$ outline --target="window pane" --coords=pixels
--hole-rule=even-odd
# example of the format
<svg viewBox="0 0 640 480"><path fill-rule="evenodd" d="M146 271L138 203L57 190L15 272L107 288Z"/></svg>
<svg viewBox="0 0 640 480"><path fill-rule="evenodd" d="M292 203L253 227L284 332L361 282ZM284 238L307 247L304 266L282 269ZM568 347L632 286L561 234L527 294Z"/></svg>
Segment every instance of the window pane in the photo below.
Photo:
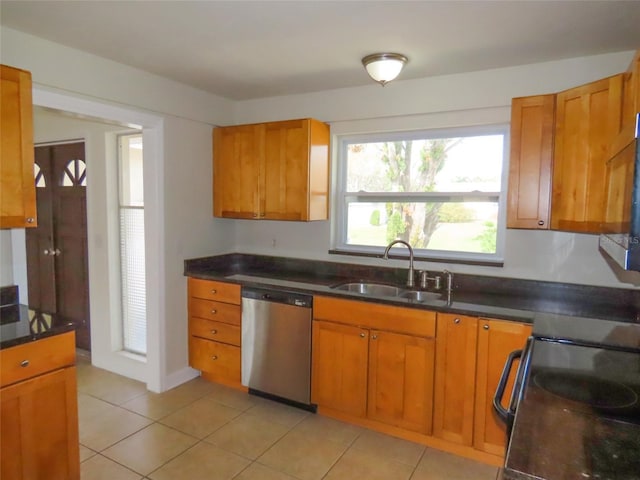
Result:
<svg viewBox="0 0 640 480"><path fill-rule="evenodd" d="M144 206L143 175L143 158L142 135L128 135L120 137L120 204L123 206Z"/></svg>
<svg viewBox="0 0 640 480"><path fill-rule="evenodd" d="M469 192L473 191L496 192L501 191L501 173L502 169L504 136L500 134L453 138L408 140L384 142L354 143L347 144L347 192Z"/></svg>
<svg viewBox="0 0 640 480"><path fill-rule="evenodd" d="M347 229L347 245L379 246L383 247L393 240L399 238L409 242L415 248L421 249L496 254L498 203L494 202L405 203L393 202L374 202L368 203L356 202L348 204Z"/></svg>
<svg viewBox="0 0 640 480"><path fill-rule="evenodd" d="M137 208L120 208L121 250L122 292L123 336L124 349L135 353L146 354L146 294L145 271L144 220L144 210Z"/></svg>

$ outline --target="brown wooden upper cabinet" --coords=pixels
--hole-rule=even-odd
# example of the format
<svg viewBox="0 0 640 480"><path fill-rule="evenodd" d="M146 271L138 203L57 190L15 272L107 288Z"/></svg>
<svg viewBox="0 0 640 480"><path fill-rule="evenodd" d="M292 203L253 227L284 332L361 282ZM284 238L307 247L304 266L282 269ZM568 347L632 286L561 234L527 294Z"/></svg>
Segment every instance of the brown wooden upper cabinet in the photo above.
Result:
<svg viewBox="0 0 640 480"><path fill-rule="evenodd" d="M26 71L7 66L1 64L0 69L1 84L0 135L1 142L0 161L0 228L20 228L37 226L35 185L34 176L33 116L32 103L32 87L31 74Z"/></svg>
<svg viewBox="0 0 640 480"><path fill-rule="evenodd" d="M549 229L551 182L553 151L553 136L555 109L555 94L517 98L513 98L511 113L511 147L509 173L507 227L512 228L539 229Z"/></svg>
<svg viewBox="0 0 640 480"><path fill-rule="evenodd" d="M552 175L551 229L592 233L600 233L605 219L606 177L609 148L619 131L621 122L623 73L562 92L557 95L553 176Z"/></svg>
<svg viewBox="0 0 640 480"><path fill-rule="evenodd" d="M628 127L633 131L635 126L636 114L640 112L640 50L638 50L635 55L627 71L623 76L622 111L621 131Z"/></svg>
<svg viewBox="0 0 640 480"><path fill-rule="evenodd" d="M304 221L328 219L329 168L329 125L313 119L296 120L214 128L213 133L214 196L214 216L228 218Z"/></svg>

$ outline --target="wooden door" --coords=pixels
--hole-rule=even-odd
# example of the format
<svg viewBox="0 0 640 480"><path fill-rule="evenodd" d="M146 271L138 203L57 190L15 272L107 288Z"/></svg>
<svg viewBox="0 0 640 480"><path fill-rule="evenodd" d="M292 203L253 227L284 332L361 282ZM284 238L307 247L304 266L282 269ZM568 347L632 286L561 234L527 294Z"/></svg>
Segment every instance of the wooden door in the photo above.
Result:
<svg viewBox="0 0 640 480"><path fill-rule="evenodd" d="M79 480L79 447L76 380L76 367L68 367L46 374L0 389L0 449L2 453L0 461L0 478L10 480L48 480L52 479Z"/></svg>
<svg viewBox="0 0 640 480"><path fill-rule="evenodd" d="M463 445L471 445L473 441L473 422L476 364L477 318L451 314L438 314L436 348L436 362L433 430L434 436Z"/></svg>
<svg viewBox="0 0 640 480"><path fill-rule="evenodd" d="M603 231L601 225L605 219L606 194L605 177L610 145L619 131L621 120L623 73L559 93L557 96L552 194L551 229L595 233Z"/></svg>
<svg viewBox="0 0 640 480"><path fill-rule="evenodd" d="M406 429L429 435L431 431L432 418L435 341L431 339L380 331L371 331L369 350L369 374L367 414L368 418Z"/></svg>
<svg viewBox="0 0 640 480"><path fill-rule="evenodd" d="M55 269L53 212L52 208L53 194L53 177L50 148L46 147L37 147L35 151L35 169L32 181L36 187L36 199L38 220L37 227L27 230L25 235L27 262L27 277L29 304L31 308L44 312L53 313L57 312Z"/></svg>
<svg viewBox="0 0 640 480"><path fill-rule="evenodd" d="M504 424L495 414L492 402L506 359L512 351L524 348L527 339L531 334L531 325L514 322L487 319L481 318L478 324L478 340L474 437L474 447L485 452L498 455L505 455L506 429ZM505 395L501 402L505 408L509 406L510 397L518 364L516 363L512 369Z"/></svg>
<svg viewBox="0 0 640 480"><path fill-rule="evenodd" d="M36 147L36 163L40 171L35 176L38 204L41 208L38 212L40 227L28 230L26 235L29 302L32 307L51 313L76 324L76 346L90 351L90 332L86 192L86 167L83 142Z"/></svg>
<svg viewBox="0 0 640 480"><path fill-rule="evenodd" d="M261 180L263 173L261 169L263 163L261 146L264 135L264 129L260 124L229 127L222 127L213 129L213 205L214 216L219 217L248 219L261 217L258 185Z"/></svg>
<svg viewBox="0 0 640 480"><path fill-rule="evenodd" d="M29 72L2 65L0 65L0 92L1 96L0 119L0 228L23 228L36 226L36 198L33 180L33 134L32 87L31 76Z"/></svg>
<svg viewBox="0 0 640 480"><path fill-rule="evenodd" d="M365 417L367 412L367 372L369 331L358 327L350 326L329 322L314 320L312 342L313 346L312 369L312 402L320 406L358 417Z"/></svg>
<svg viewBox="0 0 640 480"><path fill-rule="evenodd" d="M309 188L309 120L294 120L282 122L273 122L265 124L265 133L264 180L260 186L262 190L261 199L261 209L266 219L290 220L308 220L308 199L307 195Z"/></svg>
<svg viewBox="0 0 640 480"><path fill-rule="evenodd" d="M549 229L551 179L553 152L553 132L555 109L555 95L540 95L530 97L514 98L512 102L511 117L511 144L509 170L507 222L508 228Z"/></svg>

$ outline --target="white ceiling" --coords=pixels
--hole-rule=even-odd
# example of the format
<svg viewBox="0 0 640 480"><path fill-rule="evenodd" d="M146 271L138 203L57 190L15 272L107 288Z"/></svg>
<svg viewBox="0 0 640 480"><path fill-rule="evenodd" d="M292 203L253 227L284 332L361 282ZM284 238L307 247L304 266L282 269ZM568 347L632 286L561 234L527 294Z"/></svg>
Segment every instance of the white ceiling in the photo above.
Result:
<svg viewBox="0 0 640 480"><path fill-rule="evenodd" d="M2 25L179 81L224 97L238 100L317 91L371 84L360 62L362 56L381 51L400 52L410 59L399 80L472 71L635 49L640 47L640 0L579 1L425 1L53 1L1 0L0 19Z"/></svg>

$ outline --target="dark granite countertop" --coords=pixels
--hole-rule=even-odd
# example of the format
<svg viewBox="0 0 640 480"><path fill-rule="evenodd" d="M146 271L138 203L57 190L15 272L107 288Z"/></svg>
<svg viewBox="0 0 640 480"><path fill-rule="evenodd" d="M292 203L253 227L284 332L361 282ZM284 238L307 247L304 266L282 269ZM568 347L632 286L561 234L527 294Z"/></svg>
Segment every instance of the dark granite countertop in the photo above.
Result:
<svg viewBox="0 0 640 480"><path fill-rule="evenodd" d="M331 285L358 280L364 280L403 286L406 281L407 269L387 268L383 267L235 253L185 260L183 274L197 278L227 281L255 287L271 286L282 289L318 295L333 296L435 311L532 323L538 313L560 317L576 317L601 318L636 323L640 317L640 290L633 290L575 285L569 284L459 274L455 274L452 301L448 303L445 295L440 298L419 302L396 297L371 296L332 289Z"/></svg>
<svg viewBox="0 0 640 480"><path fill-rule="evenodd" d="M19 304L0 306L0 350L52 336L68 332L75 329L73 323L66 321L60 319L54 315L30 310L28 306Z"/></svg>

